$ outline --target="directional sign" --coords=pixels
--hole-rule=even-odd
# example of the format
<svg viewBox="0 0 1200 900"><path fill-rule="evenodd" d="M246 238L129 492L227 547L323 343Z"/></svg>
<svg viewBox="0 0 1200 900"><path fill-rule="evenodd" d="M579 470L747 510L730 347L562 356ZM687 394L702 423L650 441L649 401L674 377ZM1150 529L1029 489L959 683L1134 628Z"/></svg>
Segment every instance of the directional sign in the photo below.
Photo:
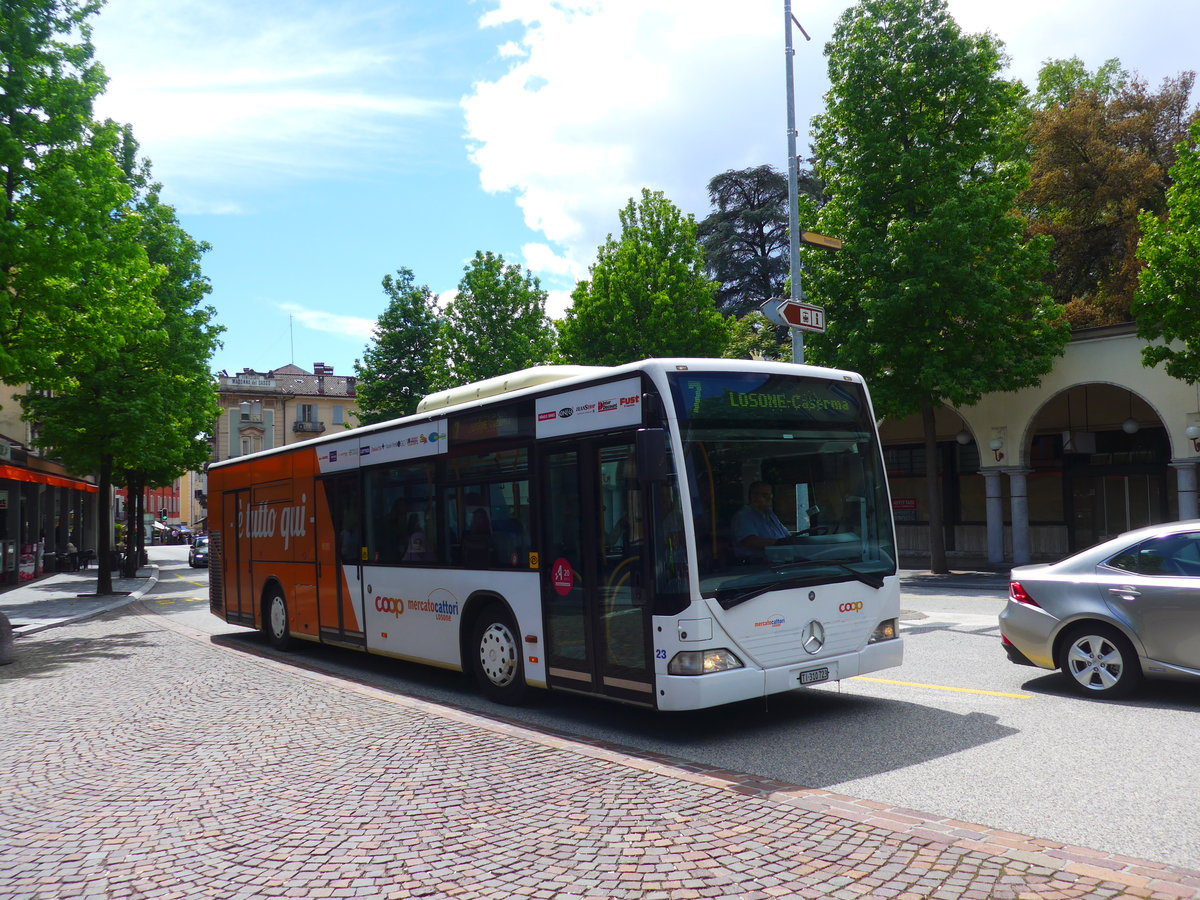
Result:
<svg viewBox="0 0 1200 900"><path fill-rule="evenodd" d="M779 314L790 326L807 331L824 333L825 329L825 313L823 307L816 306L789 300L780 304L778 308Z"/></svg>
<svg viewBox="0 0 1200 900"><path fill-rule="evenodd" d="M816 233L807 231L801 231L799 237L800 241L807 244L821 247L833 250L840 250L843 246L843 241L838 238L831 237Z"/></svg>

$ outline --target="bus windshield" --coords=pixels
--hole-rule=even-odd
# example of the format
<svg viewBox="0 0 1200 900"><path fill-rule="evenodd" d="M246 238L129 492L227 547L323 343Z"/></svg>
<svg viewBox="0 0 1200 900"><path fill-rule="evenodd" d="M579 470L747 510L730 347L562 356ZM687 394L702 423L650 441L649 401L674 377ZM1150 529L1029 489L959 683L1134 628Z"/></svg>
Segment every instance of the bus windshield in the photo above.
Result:
<svg viewBox="0 0 1200 900"><path fill-rule="evenodd" d="M677 372L671 375L672 398L679 422L696 537L701 593L728 608L772 590L851 580L880 588L884 576L896 573L896 557L886 484L876 433L864 388L854 381L762 373Z"/></svg>

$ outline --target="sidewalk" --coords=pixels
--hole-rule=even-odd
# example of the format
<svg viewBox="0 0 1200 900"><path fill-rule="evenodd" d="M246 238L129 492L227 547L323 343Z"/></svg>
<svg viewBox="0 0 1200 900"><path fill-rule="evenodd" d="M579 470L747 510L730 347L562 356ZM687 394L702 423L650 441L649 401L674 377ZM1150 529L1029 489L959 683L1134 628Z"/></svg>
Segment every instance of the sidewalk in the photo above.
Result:
<svg viewBox="0 0 1200 900"><path fill-rule="evenodd" d="M1200 896L1200 872L1078 848L595 741L589 741L427 701L239 651L139 606L29 637L14 664L0 671L0 770L7 774L5 814L0 820L0 883L5 897L35 900L188 900L199 897L302 900L406 900L410 898L581 900L772 900L776 898L996 900L1172 900Z"/></svg>
<svg viewBox="0 0 1200 900"><path fill-rule="evenodd" d="M158 566L150 565L139 569L136 578L123 578L113 574L112 583L113 595L95 596L99 573L95 566L77 571L55 573L0 591L0 613L9 619L15 637L32 634L54 626L82 620L134 602L150 591L158 580Z"/></svg>

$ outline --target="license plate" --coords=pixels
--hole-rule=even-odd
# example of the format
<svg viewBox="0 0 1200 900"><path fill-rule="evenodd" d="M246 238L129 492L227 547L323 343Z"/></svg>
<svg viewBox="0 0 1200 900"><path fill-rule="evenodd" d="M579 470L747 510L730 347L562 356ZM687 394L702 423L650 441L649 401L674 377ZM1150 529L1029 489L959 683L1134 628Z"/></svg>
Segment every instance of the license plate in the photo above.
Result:
<svg viewBox="0 0 1200 900"><path fill-rule="evenodd" d="M829 668L819 668L817 669L809 670L799 673L798 679L801 685L817 683L828 680L829 676Z"/></svg>

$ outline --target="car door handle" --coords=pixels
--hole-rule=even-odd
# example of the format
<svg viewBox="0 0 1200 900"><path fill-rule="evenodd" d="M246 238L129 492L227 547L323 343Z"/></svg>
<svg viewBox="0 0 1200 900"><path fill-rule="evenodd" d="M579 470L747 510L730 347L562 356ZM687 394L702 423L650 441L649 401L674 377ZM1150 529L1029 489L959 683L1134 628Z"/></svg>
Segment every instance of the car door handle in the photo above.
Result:
<svg viewBox="0 0 1200 900"><path fill-rule="evenodd" d="M1117 595L1122 599L1128 601L1134 601L1141 593L1132 586L1110 587L1109 592Z"/></svg>

